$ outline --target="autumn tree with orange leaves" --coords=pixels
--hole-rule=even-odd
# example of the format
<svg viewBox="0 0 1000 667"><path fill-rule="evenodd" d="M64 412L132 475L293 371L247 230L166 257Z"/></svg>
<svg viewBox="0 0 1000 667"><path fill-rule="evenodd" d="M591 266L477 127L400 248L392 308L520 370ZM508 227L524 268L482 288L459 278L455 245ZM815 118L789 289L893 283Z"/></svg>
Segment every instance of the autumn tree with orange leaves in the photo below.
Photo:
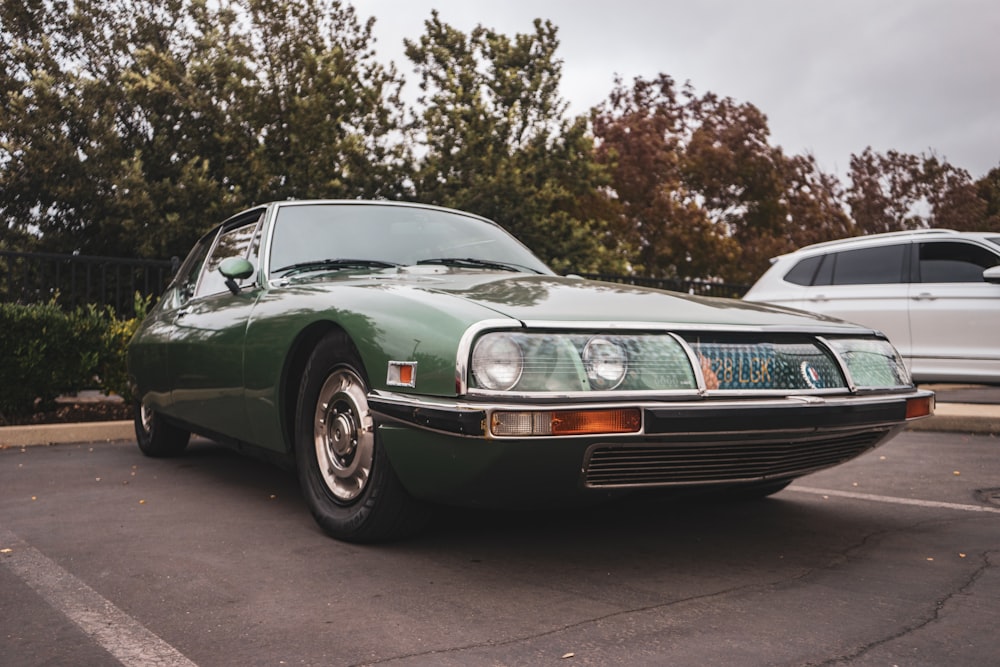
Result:
<svg viewBox="0 0 1000 667"><path fill-rule="evenodd" d="M612 168L614 195L623 209L618 224L619 233L635 248L634 269L638 274L669 278L714 278L732 282L750 282L766 268L769 258L804 244L850 235L854 230L840 202L842 195L837 179L820 171L811 156L786 157L780 148L771 146L766 118L755 106L710 94L697 96L689 84L679 89L672 78L663 74L652 80L636 79L629 89L619 79L607 102L593 113L598 159Z"/></svg>

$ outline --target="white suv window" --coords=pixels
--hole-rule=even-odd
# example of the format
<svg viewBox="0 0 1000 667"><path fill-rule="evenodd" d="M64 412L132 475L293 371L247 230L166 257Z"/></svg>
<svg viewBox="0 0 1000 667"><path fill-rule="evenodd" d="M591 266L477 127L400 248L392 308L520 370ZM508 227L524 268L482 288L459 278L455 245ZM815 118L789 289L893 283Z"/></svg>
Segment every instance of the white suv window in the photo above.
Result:
<svg viewBox="0 0 1000 667"><path fill-rule="evenodd" d="M887 284L907 282L904 272L907 244L896 244L836 252L803 259L785 275L784 280L799 285L846 285Z"/></svg>
<svg viewBox="0 0 1000 667"><path fill-rule="evenodd" d="M884 284L905 282L903 273L906 245L890 245L839 252L835 256L836 262L833 268L832 284L837 285Z"/></svg>
<svg viewBox="0 0 1000 667"><path fill-rule="evenodd" d="M961 242L929 242L919 244L919 282L932 283L983 282L983 270L1000 264L1000 258L983 247Z"/></svg>

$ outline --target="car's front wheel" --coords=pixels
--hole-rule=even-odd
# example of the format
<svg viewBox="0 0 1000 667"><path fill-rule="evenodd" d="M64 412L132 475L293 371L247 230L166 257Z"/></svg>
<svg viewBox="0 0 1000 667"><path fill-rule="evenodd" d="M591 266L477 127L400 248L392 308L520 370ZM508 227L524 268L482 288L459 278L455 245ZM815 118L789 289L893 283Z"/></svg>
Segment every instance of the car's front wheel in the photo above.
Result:
<svg viewBox="0 0 1000 667"><path fill-rule="evenodd" d="M316 521L325 532L339 539L357 542L368 542L398 538L418 530L426 522L427 509L411 497L399 481L379 441L375 422L367 401L368 387L361 370L362 366L353 348L342 334L333 334L322 341L313 352L307 364L300 389L296 423L296 461L302 491Z"/></svg>
<svg viewBox="0 0 1000 667"><path fill-rule="evenodd" d="M134 407L134 422L137 444L144 455L152 457L170 457L180 455L186 448L190 439L190 432L174 425L165 420L159 413L137 401Z"/></svg>

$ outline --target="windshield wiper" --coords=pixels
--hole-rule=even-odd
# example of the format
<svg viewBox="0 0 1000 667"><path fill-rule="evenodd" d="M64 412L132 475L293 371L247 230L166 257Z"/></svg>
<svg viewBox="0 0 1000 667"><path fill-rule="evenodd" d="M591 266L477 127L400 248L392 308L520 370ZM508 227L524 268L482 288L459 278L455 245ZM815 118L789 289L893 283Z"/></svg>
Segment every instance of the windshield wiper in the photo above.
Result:
<svg viewBox="0 0 1000 667"><path fill-rule="evenodd" d="M273 273L283 273L287 276L296 273L308 271L349 268L391 268L399 266L398 264L379 260L338 258L334 259L310 260L289 265L273 270Z"/></svg>
<svg viewBox="0 0 1000 667"><path fill-rule="evenodd" d="M420 260L415 264L421 265L430 264L441 264L446 266L464 268L479 268L518 272L522 272L529 271L533 273L539 272L527 267L511 263L473 258L467 258L447 257L445 258L432 258Z"/></svg>

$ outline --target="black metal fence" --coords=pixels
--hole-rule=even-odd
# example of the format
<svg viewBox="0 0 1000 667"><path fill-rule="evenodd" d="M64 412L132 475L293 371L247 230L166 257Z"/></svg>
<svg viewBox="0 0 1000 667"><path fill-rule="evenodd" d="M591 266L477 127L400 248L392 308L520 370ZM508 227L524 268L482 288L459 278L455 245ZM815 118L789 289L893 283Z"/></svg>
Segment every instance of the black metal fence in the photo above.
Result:
<svg viewBox="0 0 1000 667"><path fill-rule="evenodd" d="M178 260L154 260L59 254L0 251L0 302L32 303L47 302L53 299L67 307L91 304L112 306L122 317L134 315L134 294L158 296L166 286L177 267Z"/></svg>
<svg viewBox="0 0 1000 667"><path fill-rule="evenodd" d="M702 280L689 280L650 278L646 277L611 275L585 273L580 275L585 278L617 283L641 286L686 293L692 295L734 298L740 298L750 289L750 285L726 283Z"/></svg>

